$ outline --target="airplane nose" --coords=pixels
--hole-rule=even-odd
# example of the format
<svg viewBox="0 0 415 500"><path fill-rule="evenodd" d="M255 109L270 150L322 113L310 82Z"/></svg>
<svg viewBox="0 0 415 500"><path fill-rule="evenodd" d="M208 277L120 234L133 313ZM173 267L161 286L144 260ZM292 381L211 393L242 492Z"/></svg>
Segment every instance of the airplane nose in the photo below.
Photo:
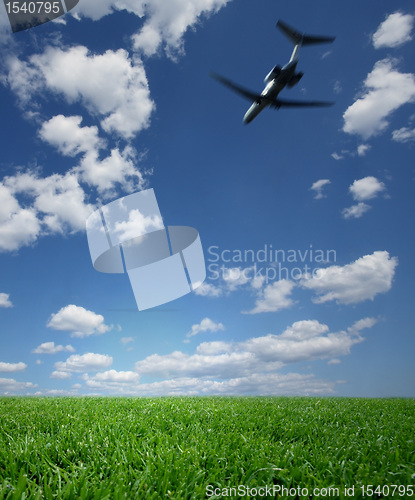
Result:
<svg viewBox="0 0 415 500"><path fill-rule="evenodd" d="M252 115L249 111L244 115L243 122L245 125L250 123L253 119Z"/></svg>

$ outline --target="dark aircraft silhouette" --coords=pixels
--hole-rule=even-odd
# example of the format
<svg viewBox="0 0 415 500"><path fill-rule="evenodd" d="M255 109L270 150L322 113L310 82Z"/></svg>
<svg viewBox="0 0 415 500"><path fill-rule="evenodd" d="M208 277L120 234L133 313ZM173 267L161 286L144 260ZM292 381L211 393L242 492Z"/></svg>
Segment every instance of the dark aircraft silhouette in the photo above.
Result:
<svg viewBox="0 0 415 500"><path fill-rule="evenodd" d="M284 22L279 20L276 26L294 43L294 50L288 63L282 67L278 65L273 68L265 78L266 88L259 94L246 89L234 83L230 80L222 76L211 72L211 76L237 93L250 100L254 101L246 113L243 120L246 124L251 122L262 110L269 106L275 109L283 107L313 107L330 106L335 103L323 101L292 101L278 98L280 92L286 87L290 88L297 84L303 76L303 72L296 72L300 48L303 46L321 43L330 43L334 41L335 37L331 37L314 35L309 35L301 33L289 26Z"/></svg>

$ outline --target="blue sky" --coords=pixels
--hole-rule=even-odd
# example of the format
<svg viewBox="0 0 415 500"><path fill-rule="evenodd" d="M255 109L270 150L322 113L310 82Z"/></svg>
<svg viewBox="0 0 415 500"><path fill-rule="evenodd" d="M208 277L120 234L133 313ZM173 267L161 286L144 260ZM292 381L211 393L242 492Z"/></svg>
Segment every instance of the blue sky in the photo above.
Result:
<svg viewBox="0 0 415 500"><path fill-rule="evenodd" d="M80 0L78 6L60 20L12 35L5 10L0 8L1 71L0 76L1 130L0 193L0 394L62 395L265 394L270 395L415 396L413 284L414 270L414 153L415 135L414 12L412 2L335 3L328 0L281 2L266 0L175 0L168 3L157 0ZM201 236L208 278L193 294L139 313L127 276L98 273L91 264L84 221L99 205L146 188L154 188L165 225L194 226ZM280 97L336 101L332 108L265 111L247 126L241 120L250 103L208 77L211 69L255 91L262 91L264 76L276 65L288 62L293 46L274 26L280 18L302 31L336 36L335 43L302 48L298 67L305 77Z"/></svg>

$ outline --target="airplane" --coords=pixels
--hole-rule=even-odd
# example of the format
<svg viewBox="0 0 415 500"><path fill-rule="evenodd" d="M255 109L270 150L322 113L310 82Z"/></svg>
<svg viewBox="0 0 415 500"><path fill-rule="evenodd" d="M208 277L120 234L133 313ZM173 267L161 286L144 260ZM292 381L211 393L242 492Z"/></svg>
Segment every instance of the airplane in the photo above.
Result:
<svg viewBox="0 0 415 500"><path fill-rule="evenodd" d="M246 124L250 123L260 112L268 106L278 110L282 107L311 107L330 106L334 104L333 102L319 101L292 101L278 98L279 93L286 87L290 88L298 84L303 75L303 72L296 72L300 49L303 46L321 43L330 43L334 41L335 37L312 35L301 33L288 25L280 19L276 25L294 44L294 50L288 63L282 67L278 65L273 68L264 79L266 86L260 94L250 91L226 78L215 73L211 73L211 76L237 93L250 100L254 101L244 116L243 121Z"/></svg>

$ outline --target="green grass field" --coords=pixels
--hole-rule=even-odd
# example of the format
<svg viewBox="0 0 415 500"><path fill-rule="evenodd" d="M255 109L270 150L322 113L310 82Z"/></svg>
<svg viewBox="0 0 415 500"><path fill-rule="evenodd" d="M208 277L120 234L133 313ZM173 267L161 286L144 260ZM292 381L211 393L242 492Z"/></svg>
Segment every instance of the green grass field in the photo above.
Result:
<svg viewBox="0 0 415 500"><path fill-rule="evenodd" d="M0 398L0 498L53 498L90 499L147 498L151 499L248 498L272 498L350 498L354 486L354 498L412 498L410 485L415 485L415 400L393 399L291 398L223 398L217 397L113 398L12 398ZM363 485L379 486L377 493L361 489Z"/></svg>

